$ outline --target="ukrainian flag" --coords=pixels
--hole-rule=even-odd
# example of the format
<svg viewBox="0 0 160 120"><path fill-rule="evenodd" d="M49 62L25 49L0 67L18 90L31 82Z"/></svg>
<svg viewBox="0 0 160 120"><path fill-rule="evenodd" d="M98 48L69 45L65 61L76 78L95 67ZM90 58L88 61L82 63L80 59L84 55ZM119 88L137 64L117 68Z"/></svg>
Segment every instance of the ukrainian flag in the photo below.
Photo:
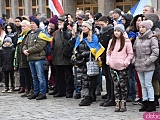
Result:
<svg viewBox="0 0 160 120"><path fill-rule="evenodd" d="M139 15L137 14L142 14L143 12L144 6L148 5L152 6L151 0L140 0L139 2L135 4L136 5L132 7L130 11L128 11L128 13L133 15L134 16Z"/></svg>

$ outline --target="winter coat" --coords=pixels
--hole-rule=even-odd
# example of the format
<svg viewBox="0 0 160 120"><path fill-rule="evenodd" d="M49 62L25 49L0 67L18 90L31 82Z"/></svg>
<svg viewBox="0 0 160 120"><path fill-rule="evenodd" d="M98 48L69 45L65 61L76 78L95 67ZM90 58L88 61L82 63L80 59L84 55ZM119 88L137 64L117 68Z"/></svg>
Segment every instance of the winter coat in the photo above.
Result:
<svg viewBox="0 0 160 120"><path fill-rule="evenodd" d="M150 29L148 30L143 34L141 34L139 33L138 37L137 37L135 42L133 46L134 56L134 58L132 62L134 64L135 68L137 71L138 72L152 71L155 70L155 62L157 59L159 55L159 52L158 41L156 37L152 37L153 35L153 33Z"/></svg>
<svg viewBox="0 0 160 120"><path fill-rule="evenodd" d="M29 33L27 37L23 47L22 50L25 51L23 50L28 50L29 54L27 57L28 59L28 61L35 60L42 60L46 59L46 54L44 48L46 47L47 41L44 40L39 38L39 36L36 41L37 32L38 33L40 33L38 32L42 30L39 28L34 32L32 30L31 33Z"/></svg>
<svg viewBox="0 0 160 120"><path fill-rule="evenodd" d="M1 61L0 64L1 62L0 67L2 67L2 71L13 71L14 69L13 63L14 59L15 47L14 49L13 45L9 47L6 47L4 44L3 46L0 60Z"/></svg>
<svg viewBox="0 0 160 120"><path fill-rule="evenodd" d="M118 52L118 51L120 47L120 40L117 39L116 42L115 46L113 50L114 51L110 51L109 49L111 44L112 39L109 43L108 49L107 52L107 56L106 60L107 58L106 64L110 66L112 68L117 70L121 70L126 69L126 66L127 68L129 64L130 64L133 57L133 52L132 45L130 40L126 38L125 40L125 44L122 50Z"/></svg>
<svg viewBox="0 0 160 120"><path fill-rule="evenodd" d="M99 41L105 49L105 50L101 56L100 55L102 62L106 63L106 53L110 39L112 38L112 36L114 33L113 25L109 24L108 26L102 29L102 31L99 36Z"/></svg>
<svg viewBox="0 0 160 120"><path fill-rule="evenodd" d="M69 41L71 38L71 32L68 28L66 31L64 31L60 29L56 31L53 38L52 53L52 61L54 65L71 65L70 58L67 58L65 55L69 53L65 53L66 49L66 45L67 46ZM71 52L70 54L72 54Z"/></svg>

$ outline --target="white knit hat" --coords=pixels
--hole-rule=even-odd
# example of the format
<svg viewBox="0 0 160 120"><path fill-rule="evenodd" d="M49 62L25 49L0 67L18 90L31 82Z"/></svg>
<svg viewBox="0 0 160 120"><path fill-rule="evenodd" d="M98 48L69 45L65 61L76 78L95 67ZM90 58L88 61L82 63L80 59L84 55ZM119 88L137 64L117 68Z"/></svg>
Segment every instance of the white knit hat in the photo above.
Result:
<svg viewBox="0 0 160 120"><path fill-rule="evenodd" d="M87 27L91 30L92 30L92 24L91 20L86 20L88 21L83 21L82 26L86 26Z"/></svg>

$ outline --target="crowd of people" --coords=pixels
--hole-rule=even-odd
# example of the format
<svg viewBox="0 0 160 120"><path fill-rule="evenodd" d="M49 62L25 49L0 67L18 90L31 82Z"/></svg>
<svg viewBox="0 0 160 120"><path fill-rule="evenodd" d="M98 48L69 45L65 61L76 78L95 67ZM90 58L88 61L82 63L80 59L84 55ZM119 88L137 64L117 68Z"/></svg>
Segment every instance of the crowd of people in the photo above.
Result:
<svg viewBox="0 0 160 120"><path fill-rule="evenodd" d="M96 97L101 95L102 90L102 76L104 76L106 85L105 84L106 94L102 96L102 101L99 105L104 107L115 106L115 112L123 112L127 111L126 102L132 102L134 105L139 103L142 107L138 110L141 112L145 111L150 112L155 111L159 104L158 100L160 95L160 64L159 54L160 34L160 18L153 6L144 6L143 14L139 14L133 17L131 14L125 13L118 8L115 9L109 12L109 16L103 15L100 13L93 14L90 10L83 11L77 9L75 18L70 14L65 13L59 16L55 15L48 19L45 14L37 13L33 16L19 16L14 19L12 18L6 19L7 15L5 13L0 20L0 82L4 82L5 86L2 93L11 93L18 89L18 93L23 93L20 97L26 97L31 100L33 99L40 100L47 99L47 95L53 95L53 97L62 97L78 99L83 98L79 104L79 106L88 106L96 101ZM99 66L99 73L91 76L88 73L87 62L91 60L96 62ZM46 51L46 47L52 51L48 55ZM16 86L17 81L19 81L20 85ZM14 74L19 73L19 78Z"/></svg>

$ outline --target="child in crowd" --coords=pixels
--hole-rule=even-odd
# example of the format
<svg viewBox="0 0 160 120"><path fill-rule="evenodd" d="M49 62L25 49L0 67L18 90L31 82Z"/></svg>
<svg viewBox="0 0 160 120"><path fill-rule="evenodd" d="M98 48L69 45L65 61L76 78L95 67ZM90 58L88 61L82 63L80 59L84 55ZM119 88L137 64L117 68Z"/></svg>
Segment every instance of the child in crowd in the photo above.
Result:
<svg viewBox="0 0 160 120"><path fill-rule="evenodd" d="M114 28L114 35L110 41L109 44L107 51L106 64L110 66L111 70L111 74L114 82L114 86L115 100L116 103L115 112L124 112L127 110L126 107L127 89L126 83L128 75L128 70L127 68L131 61L133 57L133 51L131 41L126 37L125 36L125 30L123 25L121 24L117 24Z"/></svg>
<svg viewBox="0 0 160 120"><path fill-rule="evenodd" d="M1 92L3 93L7 92L10 93L14 91L14 68L13 64L15 49L13 46L12 39L10 37L6 37L4 40L4 42L1 55L3 57L0 57L0 62L1 60L0 64L1 63L0 67L2 67L2 71L4 72L5 82L5 89ZM9 77L11 81L10 91L9 88Z"/></svg>
<svg viewBox="0 0 160 120"><path fill-rule="evenodd" d="M152 79L155 68L155 62L157 59L159 55L159 50L158 41L156 37L153 37L153 33L151 30L153 23L151 20L144 20L146 21L142 21L139 25L139 33L138 37L137 37L133 47L134 52L134 56L133 63L138 74L140 81L142 89L142 99L143 97L142 104L143 104L141 109L138 110L141 112L145 111L149 112L156 111L156 108L154 102L154 92L152 84Z"/></svg>

